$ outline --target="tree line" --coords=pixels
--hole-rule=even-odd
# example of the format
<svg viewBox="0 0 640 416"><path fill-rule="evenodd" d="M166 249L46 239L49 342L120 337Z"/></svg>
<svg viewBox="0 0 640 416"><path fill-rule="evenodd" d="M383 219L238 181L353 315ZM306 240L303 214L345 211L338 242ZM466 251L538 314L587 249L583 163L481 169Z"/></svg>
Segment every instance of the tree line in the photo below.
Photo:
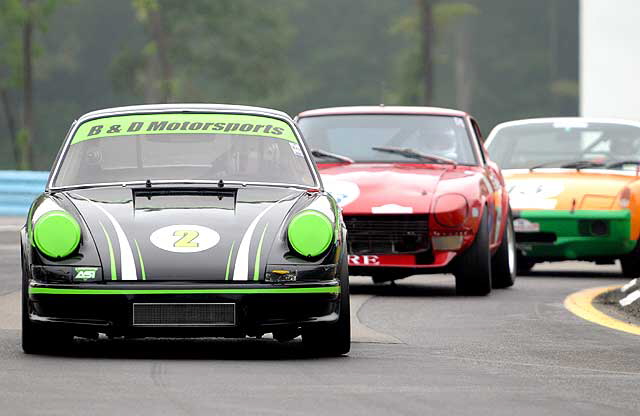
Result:
<svg viewBox="0 0 640 416"><path fill-rule="evenodd" d="M321 2L293 0L109 0L1 0L0 9L0 169L48 169L71 121L85 112L104 107L145 103L178 102L207 102L246 104L279 108L291 114L313 107L368 104L431 105L461 108L476 115L485 131L500 121L523 117L576 114L578 105L578 0L541 0L534 2L506 0L325 0Z"/></svg>

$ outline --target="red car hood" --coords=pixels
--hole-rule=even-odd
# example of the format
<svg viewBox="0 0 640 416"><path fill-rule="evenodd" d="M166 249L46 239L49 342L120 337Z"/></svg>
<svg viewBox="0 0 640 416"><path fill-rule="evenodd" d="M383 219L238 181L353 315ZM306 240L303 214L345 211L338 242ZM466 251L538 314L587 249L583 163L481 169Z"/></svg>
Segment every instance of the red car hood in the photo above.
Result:
<svg viewBox="0 0 640 416"><path fill-rule="evenodd" d="M320 171L325 188L336 199L346 215L381 214L390 214L429 213L432 197L440 179L447 171L447 167L434 167L434 165L414 164L350 164L348 165L319 165Z"/></svg>

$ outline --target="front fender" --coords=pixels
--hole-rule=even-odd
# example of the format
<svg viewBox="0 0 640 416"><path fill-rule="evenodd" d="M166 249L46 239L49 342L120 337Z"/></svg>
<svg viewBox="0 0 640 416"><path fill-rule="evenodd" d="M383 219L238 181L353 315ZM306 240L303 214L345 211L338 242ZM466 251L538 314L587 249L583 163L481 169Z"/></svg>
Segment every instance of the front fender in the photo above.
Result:
<svg viewBox="0 0 640 416"><path fill-rule="evenodd" d="M341 252L344 246L346 231L339 208L333 198L327 193L320 192L318 193L312 193L305 197L300 198L287 214L281 224L277 234L271 246L268 258L268 265L298 265L302 266L321 265L335 265L339 263ZM323 255L316 258L305 259L301 257L291 249L288 241L287 234L288 225L294 216L305 209L314 209L324 213L330 220L334 222L334 241Z"/></svg>
<svg viewBox="0 0 640 416"><path fill-rule="evenodd" d="M60 195L50 194L42 194L35 200L30 209L27 218L25 226L21 231L21 245L25 260L29 266L61 268L60 270L67 268L72 269L75 267L98 267L102 270L102 265L95 242L83 218L71 201L67 198ZM81 239L78 249L68 257L61 259L53 259L44 255L38 250L33 242L33 228L39 216L50 210L64 210L74 217L80 226L81 232ZM96 280L102 280L101 274Z"/></svg>

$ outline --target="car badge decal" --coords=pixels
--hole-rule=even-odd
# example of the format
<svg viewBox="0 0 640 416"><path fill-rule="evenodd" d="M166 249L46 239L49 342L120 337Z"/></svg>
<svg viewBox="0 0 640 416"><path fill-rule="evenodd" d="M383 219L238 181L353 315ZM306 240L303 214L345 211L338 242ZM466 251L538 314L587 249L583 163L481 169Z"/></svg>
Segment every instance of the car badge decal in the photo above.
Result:
<svg viewBox="0 0 640 416"><path fill-rule="evenodd" d="M341 208L355 201L360 195L360 187L355 183L337 179L327 175L322 178L326 190L336 201Z"/></svg>
<svg viewBox="0 0 640 416"><path fill-rule="evenodd" d="M98 269L97 267L76 267L75 270L76 274L73 279L76 280L95 280L96 276L96 273Z"/></svg>
<svg viewBox="0 0 640 416"><path fill-rule="evenodd" d="M507 184L512 209L553 209L557 206L557 201L556 197L564 191L564 184L557 181L526 181L510 180Z"/></svg>
<svg viewBox="0 0 640 416"><path fill-rule="evenodd" d="M170 225L155 230L150 236L151 243L157 247L163 250L176 253L194 253L207 250L218 244L220 240L220 235L215 231L207 227L196 225Z"/></svg>
<svg viewBox="0 0 640 416"><path fill-rule="evenodd" d="M298 143L290 142L289 144L292 150L294 155L298 157L304 157L304 155Z"/></svg>

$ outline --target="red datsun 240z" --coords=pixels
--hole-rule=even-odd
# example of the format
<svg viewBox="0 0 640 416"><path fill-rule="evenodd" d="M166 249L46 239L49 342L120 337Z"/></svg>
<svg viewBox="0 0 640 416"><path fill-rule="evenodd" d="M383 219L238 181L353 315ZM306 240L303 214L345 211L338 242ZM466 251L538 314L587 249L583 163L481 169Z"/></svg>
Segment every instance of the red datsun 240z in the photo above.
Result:
<svg viewBox="0 0 640 416"><path fill-rule="evenodd" d="M356 106L309 110L298 114L297 122L315 158L326 189L335 197L341 207L347 229L350 274L372 276L374 282L391 281L417 274L452 272L455 276L457 293L465 295L486 295L493 289L513 286L516 272L516 250L507 190L499 167L488 157L477 122L467 113L455 110L426 107Z"/></svg>

